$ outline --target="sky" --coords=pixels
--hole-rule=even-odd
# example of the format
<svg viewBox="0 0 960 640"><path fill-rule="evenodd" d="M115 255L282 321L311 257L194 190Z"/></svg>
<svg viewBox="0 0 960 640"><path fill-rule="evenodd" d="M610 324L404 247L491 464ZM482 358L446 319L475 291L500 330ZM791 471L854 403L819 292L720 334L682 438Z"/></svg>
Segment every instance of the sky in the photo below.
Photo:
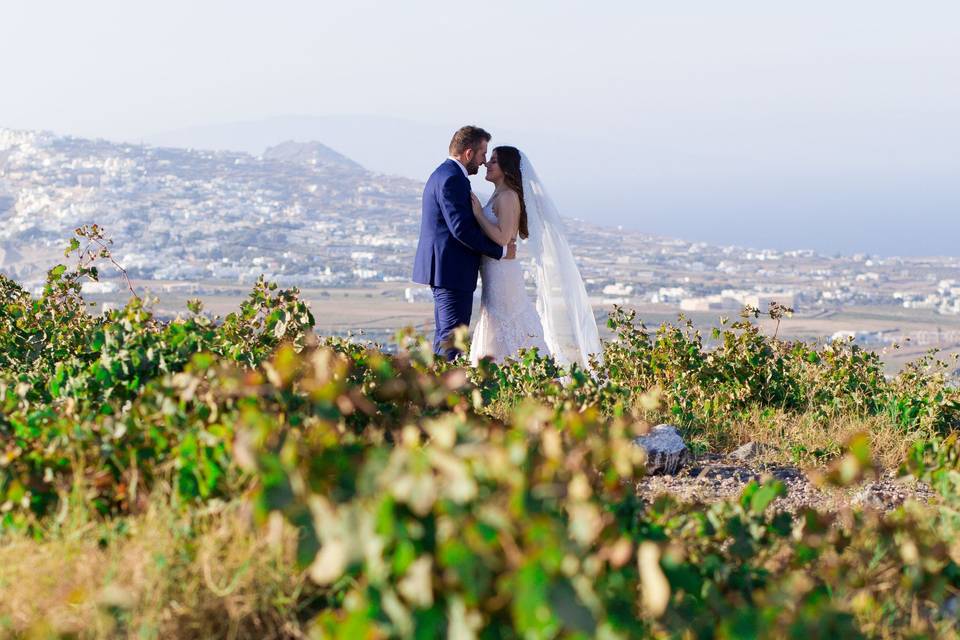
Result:
<svg viewBox="0 0 960 640"><path fill-rule="evenodd" d="M424 179L421 156L432 144L442 160L451 130L464 123L477 123L494 133L494 142L510 142L526 149L564 214L670 236L725 244L889 255L960 254L960 4L954 0L777 3L761 0L655 2L648 0L451 2L444 0L381 2L166 0L161 3L39 0L5 4L0 22L0 126L133 141L152 140L166 132L296 116L380 118L428 136L384 136L384 127L356 127L357 148L372 149L383 137L383 161L366 157L365 162Z"/></svg>

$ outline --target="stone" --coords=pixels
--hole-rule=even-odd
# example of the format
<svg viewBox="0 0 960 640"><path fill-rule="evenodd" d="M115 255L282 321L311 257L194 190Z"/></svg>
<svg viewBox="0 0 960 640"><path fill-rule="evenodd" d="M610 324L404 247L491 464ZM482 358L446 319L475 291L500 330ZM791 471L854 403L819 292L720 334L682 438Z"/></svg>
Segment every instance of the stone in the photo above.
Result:
<svg viewBox="0 0 960 640"><path fill-rule="evenodd" d="M803 477L803 473L799 468L788 466L780 466L767 469L773 477L779 480L787 482L801 480Z"/></svg>
<svg viewBox="0 0 960 640"><path fill-rule="evenodd" d="M633 442L644 450L646 454L646 473L653 475L661 474L674 475L685 465L692 461L692 455L676 427L665 424L655 426L648 434L635 438Z"/></svg>
<svg viewBox="0 0 960 640"><path fill-rule="evenodd" d="M943 606L941 607L940 614L941 619L945 619L952 620L956 619L960 610L960 599L956 596L951 596L945 600Z"/></svg>
<svg viewBox="0 0 960 640"><path fill-rule="evenodd" d="M900 506L905 500L905 495L900 491L893 487L889 486L882 482L874 482L868 484L854 495L851 500L851 505L863 508L868 508L885 511Z"/></svg>
<svg viewBox="0 0 960 640"><path fill-rule="evenodd" d="M740 461L746 461L753 460L759 456L774 450L771 446L751 441L738 448L729 454L730 458Z"/></svg>

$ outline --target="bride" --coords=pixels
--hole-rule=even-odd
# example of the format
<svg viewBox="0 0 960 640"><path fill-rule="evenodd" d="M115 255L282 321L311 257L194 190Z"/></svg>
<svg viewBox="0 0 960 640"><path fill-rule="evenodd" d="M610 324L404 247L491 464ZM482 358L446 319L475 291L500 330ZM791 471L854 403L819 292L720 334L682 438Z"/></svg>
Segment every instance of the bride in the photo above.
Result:
<svg viewBox="0 0 960 640"><path fill-rule="evenodd" d="M481 205L476 195L472 194L474 213L485 234L497 244L506 245L518 237L526 242L517 246L517 260L495 260L483 257L480 273L482 281L481 306L469 356L470 361L475 367L480 359L488 356L499 362L516 354L518 349L537 347L541 353L551 355L558 364L565 366L576 363L585 368L589 366L588 357L601 351L597 325L587 298L584 284L563 234L560 217L527 157L514 147L500 146L494 149L486 165L486 180L495 184L495 191L486 206ZM525 254L531 258L536 284L536 303L526 294L521 258Z"/></svg>

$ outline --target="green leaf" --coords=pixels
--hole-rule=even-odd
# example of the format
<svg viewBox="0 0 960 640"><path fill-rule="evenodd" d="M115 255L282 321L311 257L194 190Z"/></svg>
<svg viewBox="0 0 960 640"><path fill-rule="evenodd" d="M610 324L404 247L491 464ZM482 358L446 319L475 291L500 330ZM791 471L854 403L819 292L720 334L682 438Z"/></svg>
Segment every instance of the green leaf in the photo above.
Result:
<svg viewBox="0 0 960 640"><path fill-rule="evenodd" d="M785 486L781 481L772 481L760 486L754 491L750 501L750 509L754 514L762 514L774 500L786 493Z"/></svg>

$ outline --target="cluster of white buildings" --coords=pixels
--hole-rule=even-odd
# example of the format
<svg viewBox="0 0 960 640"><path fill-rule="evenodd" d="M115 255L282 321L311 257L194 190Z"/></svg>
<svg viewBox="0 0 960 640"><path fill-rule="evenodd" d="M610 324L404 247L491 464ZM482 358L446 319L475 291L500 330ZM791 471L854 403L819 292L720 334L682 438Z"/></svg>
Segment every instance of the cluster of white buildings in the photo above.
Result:
<svg viewBox="0 0 960 640"><path fill-rule="evenodd" d="M374 174L318 143L285 143L256 156L241 153L159 148L58 136L46 132L0 130L0 271L40 283L49 264L22 248L45 248L55 258L78 225L97 222L115 239L114 255L135 279L154 279L158 288L172 283L249 284L262 274L287 286L341 287L409 281L419 228L421 184L412 180ZM951 276L959 272L960 260L948 258L827 257L808 250L782 251L723 246L658 237L617 227L604 227L573 218L566 219L567 235L593 301L608 307L613 304L663 305L686 311L735 311L747 305L766 311L772 301L804 312L858 305L899 305L950 314L960 314L960 287ZM430 291L411 285L403 295L410 302L429 301Z"/></svg>
<svg viewBox="0 0 960 640"><path fill-rule="evenodd" d="M657 237L621 229L595 227L572 219L570 237L592 296L604 304L650 304L667 306L685 311L737 311L748 305L766 313L772 301L805 313L855 306L889 306L900 305L933 309L940 313L960 313L960 298L956 285L948 276L960 272L960 258L927 258L873 257L861 254L850 256L823 256L811 250L755 250L732 246L718 246Z"/></svg>
<svg viewBox="0 0 960 640"><path fill-rule="evenodd" d="M680 302L680 309L684 311L736 311L748 306L765 313L772 303L778 303L792 309L796 310L796 296L792 291L774 292L758 292L742 290L724 290L720 293L703 297L684 298Z"/></svg>
<svg viewBox="0 0 960 640"><path fill-rule="evenodd" d="M898 291L894 293L894 298L902 303L902 307L910 309L930 309L942 314L955 315L960 313L960 284L954 279L945 279L938 282L935 291L928 293L919 293L907 291Z"/></svg>
<svg viewBox="0 0 960 640"><path fill-rule="evenodd" d="M0 268L21 277L40 279L48 263L26 264L15 248L22 246L63 247L78 225L99 223L115 241L114 256L136 279L206 281L244 284L262 275L289 285L342 286L372 280L408 278L409 260L419 221L420 185L414 181L371 173L319 144L285 144L286 155L268 152L258 157L240 153L158 148L58 136L47 132L0 130Z"/></svg>

